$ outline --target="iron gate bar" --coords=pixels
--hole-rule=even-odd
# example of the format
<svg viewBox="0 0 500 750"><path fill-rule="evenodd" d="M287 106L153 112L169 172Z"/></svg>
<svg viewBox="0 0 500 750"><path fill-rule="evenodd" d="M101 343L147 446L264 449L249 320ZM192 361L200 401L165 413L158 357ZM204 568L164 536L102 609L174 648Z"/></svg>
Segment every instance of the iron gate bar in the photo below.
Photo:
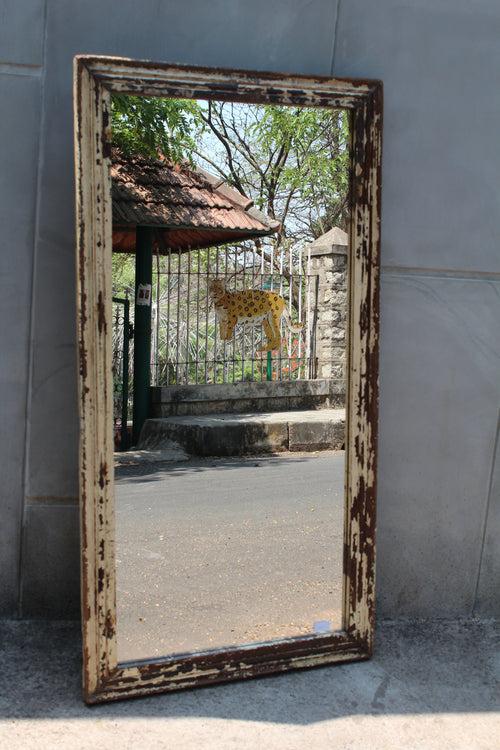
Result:
<svg viewBox="0 0 500 750"><path fill-rule="evenodd" d="M122 397L121 414L120 437L120 450L125 451L128 447L128 408L129 386L129 342L133 334L130 322L130 302L128 298L111 297L114 303L123 305L124 309L123 338L122 373Z"/></svg>
<svg viewBox="0 0 500 750"><path fill-rule="evenodd" d="M169 383L170 368L169 365L169 353L170 335L170 331L167 327L166 348L166 364L167 386ZM171 251L169 248L168 253L168 270L167 283L170 284L171 274ZM170 318L170 290L168 290L167 299L167 326L169 326ZM158 352L156 356L158 357Z"/></svg>
<svg viewBox="0 0 500 750"><path fill-rule="evenodd" d="M155 322L156 338L156 342L155 351L158 351L160 332L160 264L159 245L157 241L156 246L156 271L157 275L156 292L156 318ZM156 355L154 359L155 369L155 383L159 382L159 375L158 371L159 367L159 359Z"/></svg>
<svg viewBox="0 0 500 750"><path fill-rule="evenodd" d="M196 324L196 354L195 377L195 383L198 384L199 348L199 333L200 311L200 250L198 247L197 258L197 289Z"/></svg>
<svg viewBox="0 0 500 750"><path fill-rule="evenodd" d="M204 382L207 383L208 381L208 348L209 314L208 287L210 276L210 249L207 254L206 288L207 292L206 300L205 323L205 371Z"/></svg>
<svg viewBox="0 0 500 750"><path fill-rule="evenodd" d="M179 382L179 344L181 332L181 317L179 313L180 302L181 296L181 255L179 252L177 255L177 337L175 347L177 352L177 356L175 366L175 381L177 385Z"/></svg>
<svg viewBox="0 0 500 750"><path fill-rule="evenodd" d="M166 284L157 278L154 286L157 299L156 337L152 360L156 385L191 384L218 382L228 383L248 380L292 380L313 378L314 340L311 334L315 305L311 306L311 273L310 252L305 253L303 247L253 248L244 245L239 247L195 249L189 253L166 252L155 272L165 279ZM293 310L303 324L303 329L297 334L291 334L282 317L280 323L282 346L277 351L263 354L257 351L266 341L261 323L238 324L231 342L221 340L213 306L206 291L210 277L221 277L229 291L258 288L276 291L285 299L288 312L294 317Z"/></svg>

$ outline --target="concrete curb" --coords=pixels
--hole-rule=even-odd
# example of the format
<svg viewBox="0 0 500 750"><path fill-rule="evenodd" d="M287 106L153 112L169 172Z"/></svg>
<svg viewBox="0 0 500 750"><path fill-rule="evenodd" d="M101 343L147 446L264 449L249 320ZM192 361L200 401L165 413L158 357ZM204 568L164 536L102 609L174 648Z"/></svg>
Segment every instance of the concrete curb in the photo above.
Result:
<svg viewBox="0 0 500 750"><path fill-rule="evenodd" d="M339 409L317 411L285 412L269 414L227 414L147 419L142 431L139 444L139 449L160 450L173 441L179 445L190 455L205 456L223 456L240 455L263 452L338 450L344 448L345 419L344 410Z"/></svg>

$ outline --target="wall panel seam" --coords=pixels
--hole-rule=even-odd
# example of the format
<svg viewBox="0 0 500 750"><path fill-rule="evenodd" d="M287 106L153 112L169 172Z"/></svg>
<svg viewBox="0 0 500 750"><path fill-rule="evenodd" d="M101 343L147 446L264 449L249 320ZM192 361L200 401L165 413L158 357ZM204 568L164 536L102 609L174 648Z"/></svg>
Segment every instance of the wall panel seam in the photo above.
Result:
<svg viewBox="0 0 500 750"><path fill-rule="evenodd" d="M494 272L456 269L438 269L413 267L409 266L381 265L381 271L383 275L406 276L414 276L442 278L446 278L458 280L500 281L500 272Z"/></svg>
<svg viewBox="0 0 500 750"><path fill-rule="evenodd" d="M333 34L332 50L331 59L330 72L333 77L334 74L335 58L337 46L337 42L338 26L340 11L342 0L337 0L336 7L336 13L334 25Z"/></svg>
<svg viewBox="0 0 500 750"><path fill-rule="evenodd" d="M78 505L80 499L76 496L49 496L27 496L25 499L26 504L30 506L35 506L39 507L43 505L54 505L54 504L66 506Z"/></svg>
<svg viewBox="0 0 500 750"><path fill-rule="evenodd" d="M477 600L479 591L483 562L489 515L489 511L491 506L491 497L493 488L496 464L498 455L500 428L500 409L499 409L492 456L491 467L489 475L485 510L483 519L478 570L473 599L472 614L476 614Z"/></svg>
<svg viewBox="0 0 500 750"><path fill-rule="evenodd" d="M337 50L337 42L339 23L340 9L342 4L342 0L337 0L337 14L335 17L335 24L333 28L333 35L332 58L332 62L330 66L330 72L332 77L335 66L335 57Z"/></svg>
<svg viewBox="0 0 500 750"><path fill-rule="evenodd" d="M16 64L7 62L0 62L0 75L6 75L26 77L41 77L42 67L41 65Z"/></svg>
<svg viewBox="0 0 500 750"><path fill-rule="evenodd" d="M29 300L28 367L25 406L25 412L26 416L24 441L22 503L19 536L18 581L18 593L17 614L20 619L23 614L23 598L24 576L23 566L24 552L24 543L26 520L26 493L29 483L29 468L31 428L31 399L33 383L34 355L35 305L35 294L38 244L39 240L41 188L41 178L43 162L43 137L45 121L45 88L46 66L47 32L47 19L48 15L47 0L45 0L43 12L42 63L40 70L39 110L40 116L37 143L36 187L34 217L33 248Z"/></svg>

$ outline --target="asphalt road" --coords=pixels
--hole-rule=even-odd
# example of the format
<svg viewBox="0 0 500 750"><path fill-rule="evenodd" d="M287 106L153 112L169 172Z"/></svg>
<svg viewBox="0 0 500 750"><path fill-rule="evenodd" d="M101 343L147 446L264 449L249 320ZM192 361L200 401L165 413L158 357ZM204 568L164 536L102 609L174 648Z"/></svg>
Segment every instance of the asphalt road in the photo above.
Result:
<svg viewBox="0 0 500 750"><path fill-rule="evenodd" d="M340 628L342 577L343 492L344 452L323 453L252 458L207 459L177 463L138 464L119 468L116 473L117 608L118 612L118 657L120 661L264 640Z"/></svg>

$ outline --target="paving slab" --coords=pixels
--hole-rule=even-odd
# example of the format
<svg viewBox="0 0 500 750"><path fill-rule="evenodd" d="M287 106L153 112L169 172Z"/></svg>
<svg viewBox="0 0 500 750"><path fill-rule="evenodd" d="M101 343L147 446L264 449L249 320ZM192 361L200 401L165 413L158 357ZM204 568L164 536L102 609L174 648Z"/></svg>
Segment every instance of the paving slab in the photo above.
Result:
<svg viewBox="0 0 500 750"><path fill-rule="evenodd" d="M86 708L80 697L80 640L78 623L50 622L0 622L0 746L14 750L87 750L92 747L133 749L139 747L172 750L304 750L357 750L361 748L376 750L497 750L500 726L498 622L470 620L455 621L430 620L415 622L391 622L378 625L375 655L371 661L301 671L237 683Z"/></svg>
<svg viewBox="0 0 500 750"><path fill-rule="evenodd" d="M147 419L140 436L139 449L162 449L166 442L174 441L180 445L191 455L206 456L221 456L240 455L263 452L334 450L342 449L344 445L345 409L322 409L316 410L285 411L281 412L236 414L231 413Z"/></svg>

